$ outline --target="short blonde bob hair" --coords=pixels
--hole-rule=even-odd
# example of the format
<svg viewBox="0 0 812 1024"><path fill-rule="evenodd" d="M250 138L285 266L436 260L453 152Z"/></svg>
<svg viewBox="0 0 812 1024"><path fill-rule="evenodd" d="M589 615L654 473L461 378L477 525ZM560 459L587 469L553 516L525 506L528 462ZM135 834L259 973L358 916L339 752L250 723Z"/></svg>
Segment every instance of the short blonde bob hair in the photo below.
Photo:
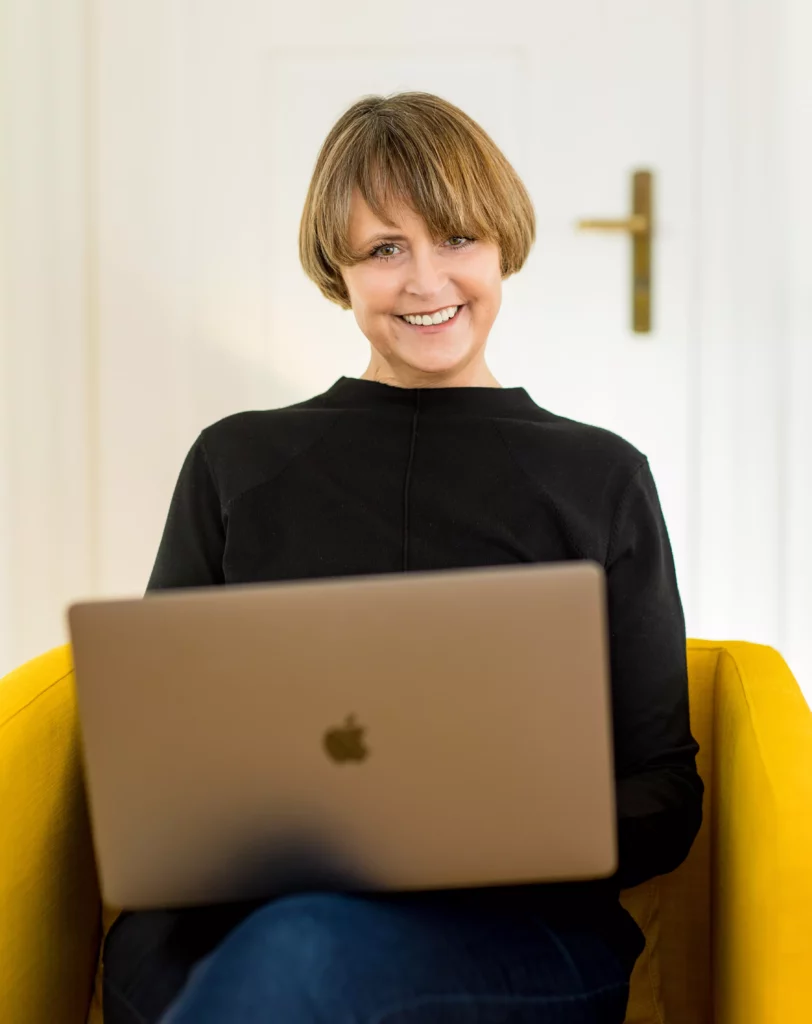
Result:
<svg viewBox="0 0 812 1024"><path fill-rule="evenodd" d="M448 101L427 92L404 92L388 96L366 95L343 113L330 131L319 152L305 202L299 230L299 255L304 271L327 298L347 310L352 307L340 267L357 265L371 254L350 250L348 232L352 193L356 186L374 214L390 227L396 226L387 212L403 204L422 217L433 240L462 234L499 244L503 280L522 268L535 238L535 215L532 201L520 178L496 144L474 120Z"/></svg>

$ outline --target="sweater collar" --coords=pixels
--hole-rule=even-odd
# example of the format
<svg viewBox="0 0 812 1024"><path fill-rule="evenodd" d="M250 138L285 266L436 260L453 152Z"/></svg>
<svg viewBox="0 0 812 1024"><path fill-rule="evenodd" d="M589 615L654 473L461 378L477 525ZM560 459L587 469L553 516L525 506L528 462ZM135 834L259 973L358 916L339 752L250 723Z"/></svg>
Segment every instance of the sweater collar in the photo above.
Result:
<svg viewBox="0 0 812 1024"><path fill-rule="evenodd" d="M505 388L466 386L435 388L405 388L367 379L342 376L325 393L333 405L358 408L381 409L396 407L417 408L425 412L462 412L487 415L509 415L539 409L524 387Z"/></svg>

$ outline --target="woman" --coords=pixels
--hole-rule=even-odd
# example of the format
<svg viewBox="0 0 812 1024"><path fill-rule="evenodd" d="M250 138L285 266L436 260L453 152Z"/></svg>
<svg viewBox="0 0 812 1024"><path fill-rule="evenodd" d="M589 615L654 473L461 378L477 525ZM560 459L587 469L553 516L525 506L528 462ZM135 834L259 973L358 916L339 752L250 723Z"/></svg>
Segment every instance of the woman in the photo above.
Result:
<svg viewBox="0 0 812 1024"><path fill-rule="evenodd" d="M372 350L362 378L341 377L327 392L284 409L237 413L203 429L183 463L148 589L593 558L607 567L620 865L614 877L601 880L418 893L298 894L249 905L121 914L104 947L106 1022L341 1024L430 1024L434 1022L623 1022L632 968L644 945L643 935L619 903L619 890L675 868L686 858L702 819L702 791L689 724L685 627L668 537L646 456L616 434L544 411L521 387L503 388L485 364L485 344L501 303L501 281L521 268L535 239L533 206L517 174L484 131L458 108L428 93L363 98L340 117L319 153L301 221L299 258L325 297L352 311Z"/></svg>

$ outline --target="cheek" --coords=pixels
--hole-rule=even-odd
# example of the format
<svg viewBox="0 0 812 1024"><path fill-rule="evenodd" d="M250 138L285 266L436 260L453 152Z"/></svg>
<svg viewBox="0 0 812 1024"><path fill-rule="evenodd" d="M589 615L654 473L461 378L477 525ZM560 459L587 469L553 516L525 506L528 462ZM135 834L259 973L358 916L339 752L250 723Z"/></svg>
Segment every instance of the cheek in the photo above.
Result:
<svg viewBox="0 0 812 1024"><path fill-rule="evenodd" d="M375 317L394 309L395 289L378 279L373 275L369 275L358 281L356 292L359 308L363 309L366 317Z"/></svg>

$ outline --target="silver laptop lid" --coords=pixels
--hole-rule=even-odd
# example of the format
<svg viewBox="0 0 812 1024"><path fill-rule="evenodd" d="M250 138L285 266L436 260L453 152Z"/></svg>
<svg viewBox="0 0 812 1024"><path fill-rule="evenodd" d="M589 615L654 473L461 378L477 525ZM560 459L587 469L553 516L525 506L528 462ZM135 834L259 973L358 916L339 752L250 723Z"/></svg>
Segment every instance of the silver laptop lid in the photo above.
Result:
<svg viewBox="0 0 812 1024"><path fill-rule="evenodd" d="M142 598L78 602L68 607L91 817L102 890L106 902L125 907L175 906L252 898L300 888L401 889L503 884L607 877L617 869L617 855L605 571L598 563L586 560L155 591Z"/></svg>

